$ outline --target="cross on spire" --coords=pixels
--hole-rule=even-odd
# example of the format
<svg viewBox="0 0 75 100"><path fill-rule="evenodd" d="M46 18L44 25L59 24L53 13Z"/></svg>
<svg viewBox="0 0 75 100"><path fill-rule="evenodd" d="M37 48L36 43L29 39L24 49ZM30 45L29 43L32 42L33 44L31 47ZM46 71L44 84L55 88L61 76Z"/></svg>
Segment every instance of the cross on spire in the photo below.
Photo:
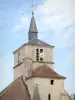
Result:
<svg viewBox="0 0 75 100"><path fill-rule="evenodd" d="M34 11L33 12L34 7L34 3L33 0L32 1L32 15Z"/></svg>

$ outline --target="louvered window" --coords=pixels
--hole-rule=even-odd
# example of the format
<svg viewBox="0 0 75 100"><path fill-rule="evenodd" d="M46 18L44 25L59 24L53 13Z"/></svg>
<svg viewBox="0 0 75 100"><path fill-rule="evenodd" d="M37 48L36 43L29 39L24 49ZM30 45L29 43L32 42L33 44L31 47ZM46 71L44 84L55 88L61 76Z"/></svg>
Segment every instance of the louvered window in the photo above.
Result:
<svg viewBox="0 0 75 100"><path fill-rule="evenodd" d="M43 53L43 49L40 49L40 53Z"/></svg>
<svg viewBox="0 0 75 100"><path fill-rule="evenodd" d="M39 61L39 49L36 49L36 61Z"/></svg>

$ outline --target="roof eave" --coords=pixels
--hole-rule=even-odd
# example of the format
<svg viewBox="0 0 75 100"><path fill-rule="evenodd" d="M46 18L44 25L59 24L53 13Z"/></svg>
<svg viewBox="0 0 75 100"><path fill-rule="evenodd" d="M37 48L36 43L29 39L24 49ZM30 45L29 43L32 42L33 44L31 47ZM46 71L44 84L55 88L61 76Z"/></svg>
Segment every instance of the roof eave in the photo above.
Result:
<svg viewBox="0 0 75 100"><path fill-rule="evenodd" d="M65 77L53 77L41 76L31 76L25 79L28 79L26 80L33 78L48 78L51 79L49 78L57 79L61 79L65 80L67 78Z"/></svg>

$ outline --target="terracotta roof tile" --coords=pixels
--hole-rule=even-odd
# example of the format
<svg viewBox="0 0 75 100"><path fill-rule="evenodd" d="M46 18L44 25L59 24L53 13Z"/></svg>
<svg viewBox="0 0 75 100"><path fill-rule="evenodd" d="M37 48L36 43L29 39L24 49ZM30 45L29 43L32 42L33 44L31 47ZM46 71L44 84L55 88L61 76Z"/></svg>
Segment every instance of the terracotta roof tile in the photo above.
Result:
<svg viewBox="0 0 75 100"><path fill-rule="evenodd" d="M23 79L23 77L21 77L19 78L13 82L6 88L1 92L0 93L0 100L30 100L30 97L27 86L24 82Z"/></svg>
<svg viewBox="0 0 75 100"><path fill-rule="evenodd" d="M53 69L44 64L45 65L43 65L36 69L34 71L32 74L33 77L42 77L55 78L60 78L65 79L67 77L65 77L61 75L60 75L53 70Z"/></svg>

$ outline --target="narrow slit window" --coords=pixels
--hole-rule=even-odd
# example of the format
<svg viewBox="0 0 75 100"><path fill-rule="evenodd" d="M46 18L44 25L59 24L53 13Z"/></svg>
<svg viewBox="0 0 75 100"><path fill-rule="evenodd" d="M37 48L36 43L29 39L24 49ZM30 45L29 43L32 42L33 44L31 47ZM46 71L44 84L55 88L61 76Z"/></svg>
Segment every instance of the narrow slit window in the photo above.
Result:
<svg viewBox="0 0 75 100"><path fill-rule="evenodd" d="M48 94L48 100L51 100L51 96L52 95Z"/></svg>

